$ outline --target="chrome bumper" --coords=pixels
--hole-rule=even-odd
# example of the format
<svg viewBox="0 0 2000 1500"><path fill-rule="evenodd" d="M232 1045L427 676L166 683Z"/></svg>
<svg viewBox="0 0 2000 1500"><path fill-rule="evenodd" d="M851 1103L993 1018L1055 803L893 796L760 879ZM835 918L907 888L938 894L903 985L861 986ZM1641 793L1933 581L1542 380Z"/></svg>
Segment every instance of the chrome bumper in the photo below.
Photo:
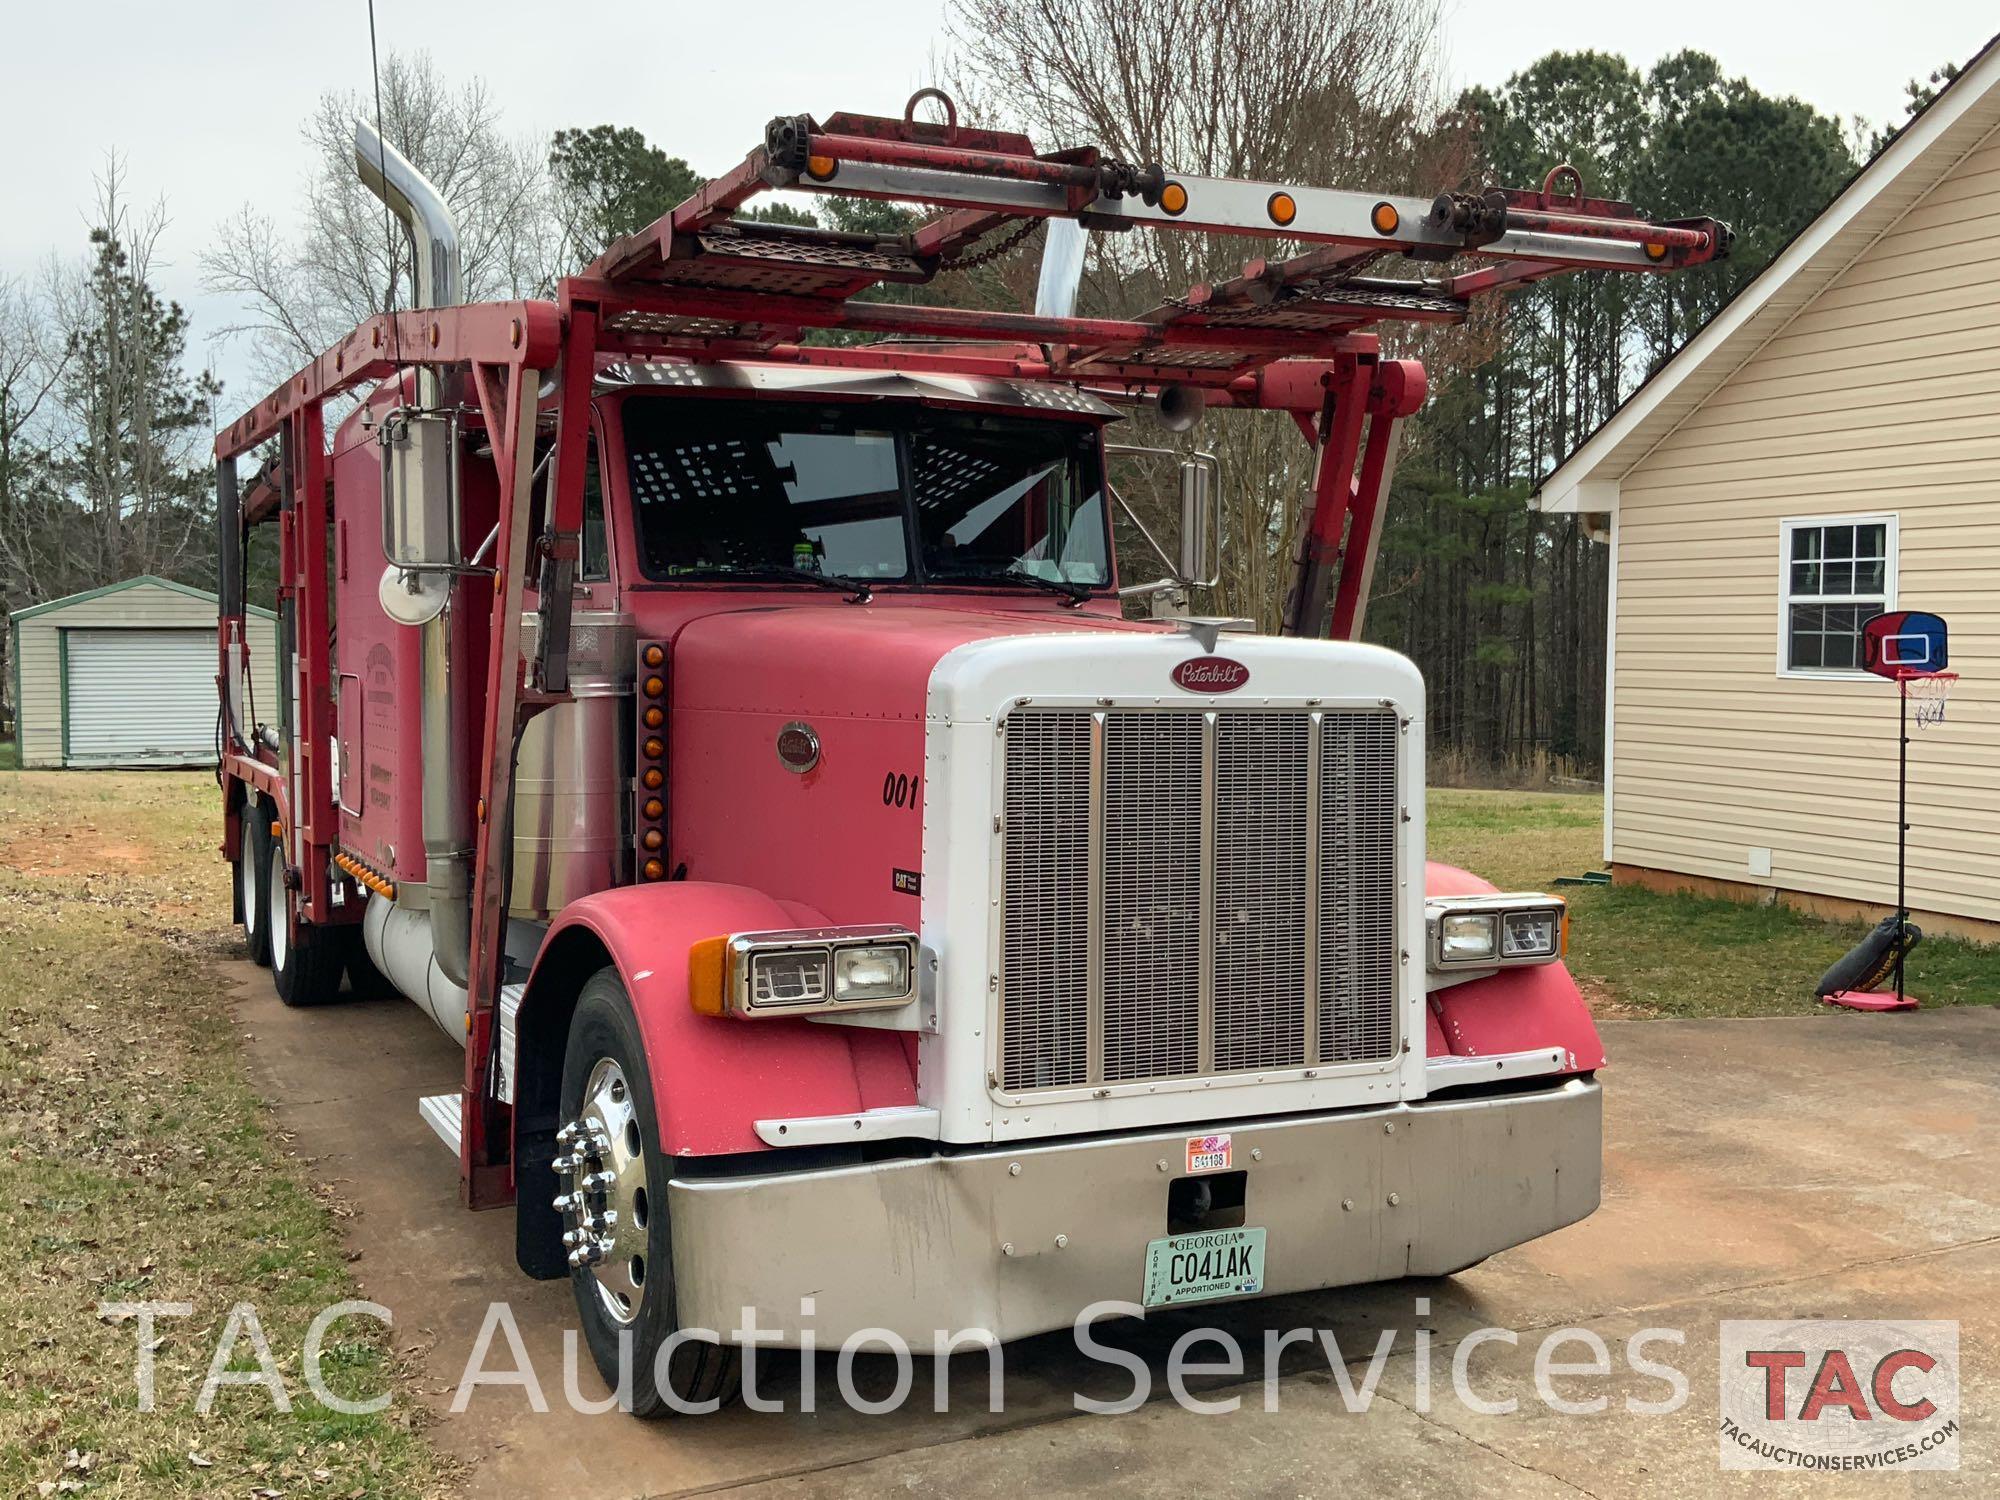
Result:
<svg viewBox="0 0 2000 1500"><path fill-rule="evenodd" d="M1184 1172L1188 1128L786 1174L672 1181L670 1195L679 1322L728 1336L753 1306L759 1327L793 1348L807 1327L825 1349L863 1328L891 1329L917 1352L932 1351L960 1330L984 1330L1000 1342L1067 1326L1093 1301L1141 1299L1146 1246L1167 1234L1167 1186ZM1602 1093L1595 1080L1569 1079L1544 1089L1232 1126L1234 1170L1248 1170L1244 1224L1266 1228L1265 1296L1452 1271L1586 1217L1600 1202Z"/></svg>

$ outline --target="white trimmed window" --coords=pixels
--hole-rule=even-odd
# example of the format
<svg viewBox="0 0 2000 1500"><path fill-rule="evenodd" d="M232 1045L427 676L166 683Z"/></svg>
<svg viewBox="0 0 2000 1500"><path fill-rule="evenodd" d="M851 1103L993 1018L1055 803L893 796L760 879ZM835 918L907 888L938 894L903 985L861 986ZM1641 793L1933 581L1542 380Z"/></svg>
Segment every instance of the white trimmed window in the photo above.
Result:
<svg viewBox="0 0 2000 1500"><path fill-rule="evenodd" d="M1894 606L1897 559L1897 517L1888 514L1795 518L1781 521L1781 556L1779 665L1780 675L1823 676L1862 676L1859 638L1862 621Z"/></svg>

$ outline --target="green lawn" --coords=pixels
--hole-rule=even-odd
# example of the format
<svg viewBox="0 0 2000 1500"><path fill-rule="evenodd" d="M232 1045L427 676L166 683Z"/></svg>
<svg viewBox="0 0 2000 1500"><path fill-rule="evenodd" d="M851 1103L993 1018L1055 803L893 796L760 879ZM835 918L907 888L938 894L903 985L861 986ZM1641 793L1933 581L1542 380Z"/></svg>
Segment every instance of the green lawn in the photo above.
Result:
<svg viewBox="0 0 2000 1500"><path fill-rule="evenodd" d="M0 743L0 771L19 769L19 751L18 742L9 742Z"/></svg>
<svg viewBox="0 0 2000 1500"><path fill-rule="evenodd" d="M0 778L0 1204L0 1495L77 1494L127 1497L313 1495L400 1500L443 1492L450 1480L423 1437L411 1377L373 1321L338 1323L322 1351L330 1388L353 1400L391 1392L395 1403L380 1415L345 1416L315 1401L300 1378L303 1334L318 1309L357 1293L338 1232L339 1188L286 1152L246 1076L238 1033L212 965L242 952L231 919L229 871L214 852L220 828L214 782L207 772L90 773L25 771ZM192 1409L231 1306L253 1303L295 1407L281 1415L259 1387L225 1387L206 1418ZM156 1411L136 1409L136 1325L99 1320L100 1305L154 1300L192 1304L193 1312L155 1325ZM236 1344L237 1368L251 1368L248 1339Z"/></svg>
<svg viewBox="0 0 2000 1500"><path fill-rule="evenodd" d="M1820 974L1863 936L1865 924L1820 921L1775 905L1762 906L1621 887L1564 887L1572 912L1570 967L1602 1013L1617 1015L1715 1016L1825 1013L1811 993ZM1602 868L1601 801L1596 795L1440 790L1429 794L1429 857L1469 869L1506 889L1554 890L1554 878ZM1907 962L1906 988L1928 1005L2000 1001L2000 947L1982 947L1955 939L1927 937Z"/></svg>

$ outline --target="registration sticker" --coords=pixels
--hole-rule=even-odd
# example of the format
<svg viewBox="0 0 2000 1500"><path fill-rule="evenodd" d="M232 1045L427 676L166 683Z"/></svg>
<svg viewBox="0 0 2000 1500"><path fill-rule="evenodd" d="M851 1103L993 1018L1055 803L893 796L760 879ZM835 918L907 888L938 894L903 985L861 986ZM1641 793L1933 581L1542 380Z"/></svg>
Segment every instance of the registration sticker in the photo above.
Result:
<svg viewBox="0 0 2000 1500"><path fill-rule="evenodd" d="M1232 1158L1232 1137L1228 1132L1186 1138L1186 1170L1189 1174L1229 1169Z"/></svg>

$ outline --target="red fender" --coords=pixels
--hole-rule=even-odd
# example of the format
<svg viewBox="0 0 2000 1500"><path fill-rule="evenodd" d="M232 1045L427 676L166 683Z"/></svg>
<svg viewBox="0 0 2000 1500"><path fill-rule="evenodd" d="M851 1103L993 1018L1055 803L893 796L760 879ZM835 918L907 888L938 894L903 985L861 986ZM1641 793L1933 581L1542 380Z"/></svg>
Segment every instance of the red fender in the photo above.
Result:
<svg viewBox="0 0 2000 1500"><path fill-rule="evenodd" d="M1485 979L1467 981L1429 994L1427 1033L1430 1056L1488 1056L1560 1045L1569 1053L1569 1072L1590 1072L1604 1066L1604 1050L1589 1010L1565 965L1559 962L1503 969ZM1493 894L1499 888L1461 869L1429 861L1426 867L1426 895L1433 897Z"/></svg>
<svg viewBox="0 0 2000 1500"><path fill-rule="evenodd" d="M574 972L578 947L599 946L618 970L635 1013L657 1097L656 1104L664 1150L673 1155L698 1156L766 1150L754 1129L756 1119L841 1114L916 1103L915 1052L902 1032L791 1020L746 1020L697 1014L688 1001L688 949L694 942L726 933L819 925L816 915L743 886L683 881L616 888L568 904L545 936L523 1000L523 1018L542 992L577 986L585 976Z"/></svg>

